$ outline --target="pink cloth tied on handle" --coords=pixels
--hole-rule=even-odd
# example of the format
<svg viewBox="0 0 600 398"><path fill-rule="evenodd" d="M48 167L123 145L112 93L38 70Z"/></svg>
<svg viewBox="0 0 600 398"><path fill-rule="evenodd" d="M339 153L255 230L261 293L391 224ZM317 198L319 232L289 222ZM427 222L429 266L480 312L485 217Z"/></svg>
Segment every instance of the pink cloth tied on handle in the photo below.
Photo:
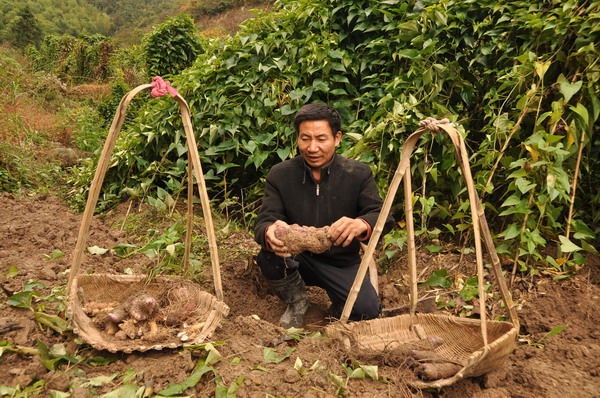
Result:
<svg viewBox="0 0 600 398"><path fill-rule="evenodd" d="M178 91L174 88L170 86L170 82L164 80L159 76L154 76L152 84L151 82L152 88L151 94L154 98L164 96L168 92L172 97L176 97L178 95Z"/></svg>

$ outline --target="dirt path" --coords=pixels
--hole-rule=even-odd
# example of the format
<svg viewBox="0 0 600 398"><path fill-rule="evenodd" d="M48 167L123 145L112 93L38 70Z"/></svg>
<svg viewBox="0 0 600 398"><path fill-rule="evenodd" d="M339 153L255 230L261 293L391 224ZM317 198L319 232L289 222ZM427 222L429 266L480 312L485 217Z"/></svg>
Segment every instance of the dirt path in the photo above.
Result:
<svg viewBox="0 0 600 398"><path fill-rule="evenodd" d="M95 396L132 383L159 392L171 383L182 382L191 375L199 359L206 354L204 350L168 350L129 354L100 352L80 343L70 332L62 336L55 332L39 328L30 310L7 305L7 297L21 291L28 280L42 282L46 287L37 289L48 314L63 314L59 301L53 301L65 284L81 216L70 212L67 206L52 196L17 197L0 193L0 286L4 293L0 302L0 341L23 347L37 348L36 338L49 347L58 347L87 360L77 365L63 365L50 372L38 356L0 350L0 386L35 389L37 380L45 380L37 385L41 396L50 396L50 390L70 392L73 397ZM268 293L252 262L252 255L258 249L249 237L239 232L232 232L218 244L237 246L242 254L234 258L221 258L225 300L232 311L212 337L222 358L212 366L225 386L234 389L237 379L239 397L289 396L298 397L332 397L342 390L347 397L393 397L407 395L438 396L442 391L406 391L402 369L380 365L377 372L386 382L346 377L341 363L351 364L352 356L347 354L338 343L314 333L298 341L282 338L281 329L275 326L283 308L278 299ZM516 299L523 306L520 310L521 332L519 347L502 366L484 376L461 381L443 390L443 397L600 397L600 266L596 257L576 277L559 283L542 277L517 283ZM102 255L85 255L83 271L121 274L128 268L140 273L145 264L143 257L119 258L109 253ZM406 277L401 263L392 266L381 279L383 303L387 307L405 304ZM102 217L94 220L88 245L109 248L126 241L125 233L110 227L114 220ZM311 305L307 329L318 332L324 323L323 316L328 304L325 295L316 289L310 289ZM211 371L185 393L191 396L214 396L218 378ZM265 347L270 347L281 362L269 363L265 359ZM542 337L561 324L566 329L552 337ZM61 258L44 259L55 250L65 253ZM422 262L436 264L435 258L420 258ZM200 282L210 288L209 277ZM302 375L297 358L302 360ZM336 379L343 383L339 390Z"/></svg>

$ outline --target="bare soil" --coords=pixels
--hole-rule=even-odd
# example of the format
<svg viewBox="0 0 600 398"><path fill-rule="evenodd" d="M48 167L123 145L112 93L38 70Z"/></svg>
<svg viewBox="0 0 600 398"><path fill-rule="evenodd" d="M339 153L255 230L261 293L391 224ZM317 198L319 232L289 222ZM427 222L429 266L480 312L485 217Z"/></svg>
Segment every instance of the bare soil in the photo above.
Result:
<svg viewBox="0 0 600 398"><path fill-rule="evenodd" d="M362 363L378 366L380 380L346 378L342 364L350 365L355 356L345 351L340 343L317 333L326 325L327 297L318 288L309 288L311 303L306 330L311 332L298 341L288 338L276 322L284 309L278 298L270 294L252 259L259 249L249 235L239 231L219 232L219 249L235 248L234 255L221 255L221 269L225 301L231 311L210 338L223 357L213 367L224 385L229 386L242 375L238 397L335 397L341 391L348 397L444 396L449 397L600 397L600 263L596 256L574 277L557 282L544 276L516 279L513 289L521 324L518 347L501 366L483 376L462 380L442 390L421 391L407 388L405 368L376 363ZM42 298L65 286L82 215L72 213L66 204L51 195L16 196L0 193L0 286L4 295L0 302L0 340L21 347L37 348L36 338L49 346L63 344L69 354L90 358L101 357L113 360L110 364L99 366L99 361L89 361L76 365L63 365L53 372L44 367L38 355L0 351L0 386L24 388L41 379L47 382L40 396L50 396L50 390L69 392L74 397L94 396L114 390L121 385L124 374L132 370L138 373L133 381L157 392L190 376L199 359L206 355L205 350L162 349L128 354L94 350L69 331L63 335L39 327L30 310L7 305L7 298L21 290L28 279L41 282L47 287L39 290ZM381 272L379 284L384 308L406 307L408 282L405 260L401 257ZM141 255L122 259L109 252L102 255L85 254L82 272L122 274L129 268L140 274L151 261ZM88 245L109 248L128 240L126 234L115 226L123 210L94 218ZM466 255L457 268L450 262L459 260L457 255L419 254L418 262L424 279L440 268L453 269L454 277L469 277L468 267L473 267L473 259ZM209 372L184 393L189 396L215 396L215 373ZM265 346L274 349L280 358L291 352L288 358L278 363L267 363L264 356ZM117 374L113 381L97 386L81 385L93 377ZM65 315L58 302L42 302L47 313ZM196 281L212 294L212 281L208 272ZM293 368L299 357L307 371L303 376ZM492 316L501 315L502 308L495 304L487 309ZM55 259L45 259L54 250L61 250L65 255ZM566 328L556 335L546 338L548 332L561 325ZM342 390L335 385L332 373L344 381ZM423 305L427 311L439 311L425 301ZM421 292L432 296L440 292Z"/></svg>

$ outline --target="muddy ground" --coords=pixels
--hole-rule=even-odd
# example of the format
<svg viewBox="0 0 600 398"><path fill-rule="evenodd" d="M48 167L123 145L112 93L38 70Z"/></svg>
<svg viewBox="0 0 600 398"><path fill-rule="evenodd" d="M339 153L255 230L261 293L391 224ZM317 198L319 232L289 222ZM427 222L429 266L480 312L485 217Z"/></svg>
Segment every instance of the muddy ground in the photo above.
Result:
<svg viewBox="0 0 600 398"><path fill-rule="evenodd" d="M269 293L252 260L258 248L247 234L236 231L219 231L219 248L235 248L234 255L220 255L225 301L231 312L211 337L222 358L212 365L215 371L206 373L195 385L178 396L215 396L218 382L231 388L231 395L238 385L237 397L333 397L337 395L352 397L442 396L447 397L600 397L600 264L595 256L575 277L562 281L554 281L548 277L518 278L513 287L521 324L518 347L498 368L480 377L465 379L441 390L418 390L408 388L405 382L410 375L404 369L379 363L362 363L378 366L379 381L346 377L342 363L351 366L356 356L345 351L340 343L317 334L327 323L325 315L328 304L326 296L316 288L310 288L311 305L308 316L307 334L299 340L281 338L283 330L275 325L284 308L278 299ZM53 196L0 194L0 287L0 362L0 393L5 394L18 386L24 391L27 386L41 396L51 396L51 391L65 392L61 396L83 397L101 395L128 385L140 386L147 396L187 379L207 351L174 349L127 354L95 350L68 331L63 335L39 327L31 310L8 305L8 297L20 291L27 280L42 282L46 288L36 288L40 295L35 307L49 313L64 316L58 301L52 301L52 294L59 295L67 280L81 216L70 211L68 206ZM380 277L381 295L385 308L397 308L407 304L407 280L405 260L401 255ZM121 274L129 269L141 273L150 261L142 255L122 259L108 252L101 255L85 254L82 272ZM133 239L117 227L125 212L121 210L94 218L88 245L109 248ZM64 347L67 354L87 359L77 364L56 361L56 370L48 371L38 356L22 350L16 353L1 346L38 349L37 339L49 347ZM418 258L423 280L438 268L452 269L458 255L422 254ZM266 363L264 355L265 347L271 347L280 359L290 356L278 363ZM472 266L472 258L467 255L453 272L468 274L466 266ZM208 272L195 279L212 293L212 281ZM502 309L495 304L487 310L494 316L501 315ZM66 254L61 258L46 259L56 249ZM305 373L294 369L297 358L301 359ZM546 335L560 325L565 329L553 336Z"/></svg>

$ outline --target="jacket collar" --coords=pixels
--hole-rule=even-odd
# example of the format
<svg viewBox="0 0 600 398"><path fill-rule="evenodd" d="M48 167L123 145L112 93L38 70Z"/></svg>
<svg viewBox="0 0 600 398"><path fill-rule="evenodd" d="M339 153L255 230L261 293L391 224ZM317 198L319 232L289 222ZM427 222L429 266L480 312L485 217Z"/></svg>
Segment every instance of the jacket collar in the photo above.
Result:
<svg viewBox="0 0 600 398"><path fill-rule="evenodd" d="M339 155L336 153L334 153L329 163L321 168L321 179L322 181L324 175L329 175L331 174L331 170L335 163ZM307 174L312 177L311 171L312 169L306 162L303 158L302 160L304 168L303 185L306 181L306 176Z"/></svg>

